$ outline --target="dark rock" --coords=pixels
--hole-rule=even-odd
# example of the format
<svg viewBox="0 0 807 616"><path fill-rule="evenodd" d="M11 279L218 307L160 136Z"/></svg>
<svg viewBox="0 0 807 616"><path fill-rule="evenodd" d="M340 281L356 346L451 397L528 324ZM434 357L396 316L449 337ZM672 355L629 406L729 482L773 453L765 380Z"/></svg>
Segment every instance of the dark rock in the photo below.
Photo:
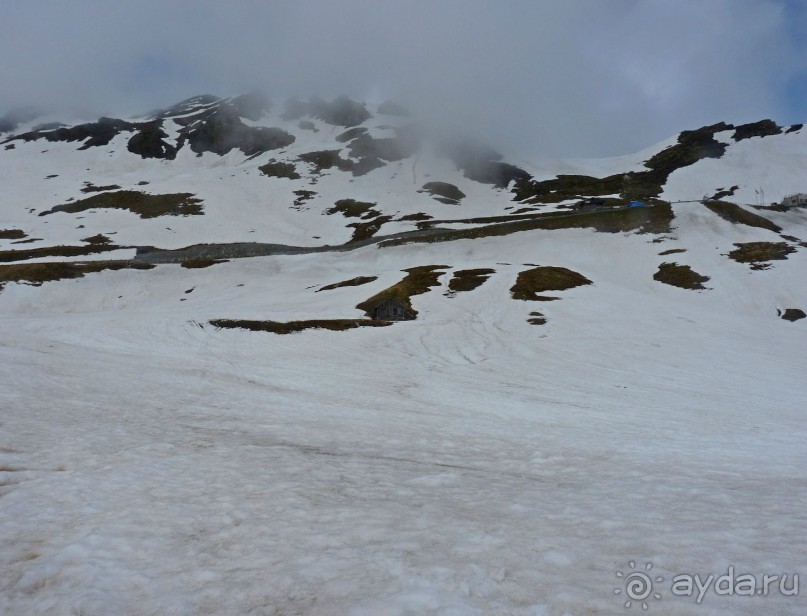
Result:
<svg viewBox="0 0 807 616"><path fill-rule="evenodd" d="M456 185L444 182L434 181L432 182L427 182L419 192L426 192L435 197L436 198L441 197L453 204L457 204L460 200L466 196Z"/></svg>
<svg viewBox="0 0 807 616"><path fill-rule="evenodd" d="M275 149L286 147L296 140L293 136L278 128L252 127L245 125L233 108L223 106L215 112L198 119L181 130L180 147L186 138L192 150L199 155L205 152L212 152L222 156L235 148L240 149L246 156L251 156Z"/></svg>
<svg viewBox="0 0 807 616"><path fill-rule="evenodd" d="M781 134L782 130L776 123L768 119L753 123L737 126L733 137L735 141L738 141L752 137L762 137Z"/></svg>
<svg viewBox="0 0 807 616"><path fill-rule="evenodd" d="M805 318L807 315L803 310L790 308L787 309L780 315L782 319L792 322Z"/></svg>
<svg viewBox="0 0 807 616"><path fill-rule="evenodd" d="M176 156L177 148L171 144L166 140L168 136L162 128L162 123L159 119L141 125L140 131L130 139L127 145L127 150L135 154L139 154L143 158L155 158L173 160Z"/></svg>

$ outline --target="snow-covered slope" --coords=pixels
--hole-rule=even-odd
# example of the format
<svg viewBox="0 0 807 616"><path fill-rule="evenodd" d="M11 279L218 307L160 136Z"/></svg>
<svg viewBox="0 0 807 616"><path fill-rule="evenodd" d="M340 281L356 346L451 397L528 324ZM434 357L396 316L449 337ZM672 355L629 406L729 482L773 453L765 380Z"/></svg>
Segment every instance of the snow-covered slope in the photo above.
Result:
<svg viewBox="0 0 807 616"><path fill-rule="evenodd" d="M136 130L118 133L105 145L79 150L83 142L34 140L33 124L15 129L0 148L2 257L0 307L0 612L10 614L627 614L624 574L651 562L655 597L648 595L649 612L669 614L803 614L805 598L783 596L775 583L767 596L675 596L671 584L677 574L803 573L806 447L804 413L807 320L783 320L807 308L807 210L754 209L760 186L768 196L805 190L799 171L807 161L804 131L744 137L743 129L710 128L696 138L725 145L724 153L669 170L659 193L643 195L651 207L620 209L649 178L635 175L611 195L598 183L591 192L540 185L562 173L604 177L645 172L644 162L682 143L678 137L638 155L611 161L572 161L503 167L489 155L444 157L445 142L420 133L409 155L368 170L315 169L300 157L339 148L341 160L367 165L337 138L352 127L334 125L321 103L290 113L252 106L241 124L277 128L294 137L292 144L258 154L194 152L189 140L169 158L144 158L126 148ZM397 288L410 268L437 266L433 283L406 297L418 318L385 326L335 331L308 329L289 335L212 326L217 319L287 322L365 318L362 301ZM123 209L43 212L83 199L123 190L159 195L188 192L202 201L202 214L147 216ZM167 248L250 241L319 250L194 263L182 252L151 269L145 247ZM412 135L411 120L372 108L359 125L376 140ZM170 119L221 108L219 99L199 98L157 115L172 149L180 145L182 127ZM458 203L443 203L422 189L427 182L445 182L465 193ZM258 169L271 161L293 165L299 179L269 177ZM547 265L583 275L591 284L560 285ZM565 209L591 196L607 196L614 209ZM350 243L358 223L381 222L368 241ZM466 270L485 270L479 287L463 286ZM70 254L57 246L115 248L106 252ZM326 215L343 198L370 204L354 216L350 203ZM735 187L734 195L706 205L696 200ZM508 182L480 182L491 168ZM414 232L395 242L371 242L399 232ZM298 189L317 193L296 206ZM517 299L533 292L553 301ZM97 268L72 264L96 259Z"/></svg>

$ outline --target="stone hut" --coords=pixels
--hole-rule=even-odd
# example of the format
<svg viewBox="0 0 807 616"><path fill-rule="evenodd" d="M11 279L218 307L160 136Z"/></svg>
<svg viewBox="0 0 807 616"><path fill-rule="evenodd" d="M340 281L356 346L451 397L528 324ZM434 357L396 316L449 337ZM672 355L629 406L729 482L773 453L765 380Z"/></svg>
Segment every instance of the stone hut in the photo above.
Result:
<svg viewBox="0 0 807 616"><path fill-rule="evenodd" d="M400 301L392 297L387 297L376 302L372 307L370 311L370 316L374 319L391 321L408 320L415 319L416 315L413 311Z"/></svg>

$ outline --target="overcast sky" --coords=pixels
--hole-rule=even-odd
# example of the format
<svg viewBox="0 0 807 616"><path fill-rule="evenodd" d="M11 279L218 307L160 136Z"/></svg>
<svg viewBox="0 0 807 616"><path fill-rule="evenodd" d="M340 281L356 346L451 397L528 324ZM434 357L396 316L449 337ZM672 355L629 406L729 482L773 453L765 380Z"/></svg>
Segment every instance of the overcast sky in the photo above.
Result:
<svg viewBox="0 0 807 616"><path fill-rule="evenodd" d="M226 96L260 88L279 104L290 94L332 96L343 94L369 101L392 99L426 110L435 120L462 123L507 152L539 156L598 156L634 152L682 130L724 120L736 124L770 117L781 123L807 122L807 2L799 0L228 0L0 0L0 114L17 105L36 103L117 115L147 111L202 92Z"/></svg>

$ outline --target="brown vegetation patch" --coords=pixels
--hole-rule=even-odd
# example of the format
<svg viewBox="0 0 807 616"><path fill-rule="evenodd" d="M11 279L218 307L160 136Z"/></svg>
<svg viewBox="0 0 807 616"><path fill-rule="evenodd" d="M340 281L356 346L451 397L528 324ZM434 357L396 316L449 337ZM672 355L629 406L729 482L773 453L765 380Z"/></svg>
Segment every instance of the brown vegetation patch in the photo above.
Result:
<svg viewBox="0 0 807 616"><path fill-rule="evenodd" d="M208 322L212 325L220 329L230 328L269 332L282 335L294 333L309 329L327 329L333 331L343 331L360 327L377 327L390 326L392 322L368 319L324 319L292 321L288 322L224 319L216 319Z"/></svg>
<svg viewBox="0 0 807 616"><path fill-rule="evenodd" d="M164 215L178 216L199 215L203 214L202 200L194 197L193 193L184 193L162 194L153 195L131 190L122 190L113 192L97 194L87 198L53 207L49 210L40 213L39 217L59 212L74 213L103 208L129 210L144 219L153 218Z"/></svg>
<svg viewBox="0 0 807 616"><path fill-rule="evenodd" d="M449 292L445 295L452 296L457 293L471 291L482 285L496 271L489 268L481 268L477 269L472 269L455 271L452 278L449 282L448 286Z"/></svg>
<svg viewBox="0 0 807 616"><path fill-rule="evenodd" d="M734 195L735 191L739 189L739 186L735 185L729 189L719 188L715 194L711 198L712 201L719 201L725 197Z"/></svg>
<svg viewBox="0 0 807 616"><path fill-rule="evenodd" d="M400 217L397 221L425 221L430 220L433 218L431 215L424 213L415 213Z"/></svg>
<svg viewBox="0 0 807 616"><path fill-rule="evenodd" d="M181 267L189 269L195 269L206 268L216 264L229 262L228 259L197 258L196 258L186 259L180 263Z"/></svg>
<svg viewBox="0 0 807 616"><path fill-rule="evenodd" d="M320 287L316 292L328 290L332 290L338 288L356 286L367 284L376 280L378 276L359 276L348 280L327 285Z"/></svg>
<svg viewBox="0 0 807 616"><path fill-rule="evenodd" d="M4 263L30 260L28 259L59 256L68 257L83 256L116 250L124 247L112 245L91 244L87 246L67 246L63 245L34 248L26 250L8 250L0 251L0 262Z"/></svg>
<svg viewBox="0 0 807 616"><path fill-rule="evenodd" d="M324 213L329 215L337 213L342 213L345 217L354 218L360 218L365 222L357 222L348 224L347 226L354 229L350 242L356 242L368 239L374 236L381 228L386 223L392 220L391 216L383 215L378 211L373 209L376 203L368 202L361 202L354 199L344 199L336 201L334 207L325 210Z"/></svg>
<svg viewBox="0 0 807 616"><path fill-rule="evenodd" d="M528 323L535 325L543 325L547 323L547 319L542 313L538 312L531 312L530 314L531 318L527 319Z"/></svg>
<svg viewBox="0 0 807 616"><path fill-rule="evenodd" d="M735 243L736 249L728 253L729 258L742 263L759 263L774 260L787 260L787 255L796 251L795 248L784 242L749 242L747 243Z"/></svg>
<svg viewBox="0 0 807 616"><path fill-rule="evenodd" d="M17 229L0 229L0 239L5 239L16 240L21 239L27 237L27 235L24 231Z"/></svg>
<svg viewBox="0 0 807 616"><path fill-rule="evenodd" d="M117 185L96 186L90 182L84 182L85 186L81 190L82 193L90 193L117 190L121 189L121 186Z"/></svg>
<svg viewBox="0 0 807 616"><path fill-rule="evenodd" d="M728 202L712 200L703 202L703 205L722 218L734 224L742 224L748 226L766 229L777 233L783 231L780 227L764 217L748 211L736 204Z"/></svg>
<svg viewBox="0 0 807 616"><path fill-rule="evenodd" d="M392 298L402 303L411 313L414 319L418 312L411 306L411 297L428 292L431 287L439 286L439 278L449 266L441 265L430 265L410 268L402 270L408 274L403 280L378 293L355 307L366 312L368 316L372 316L372 312L376 305L386 299Z"/></svg>
<svg viewBox="0 0 807 616"><path fill-rule="evenodd" d="M361 222L351 223L346 226L354 229L353 234L349 242L354 243L372 238L381 228L386 223L392 221L392 216L384 215L365 222Z"/></svg>
<svg viewBox="0 0 807 616"><path fill-rule="evenodd" d="M489 224L468 229L436 230L432 233L419 237L398 238L381 242L380 247L386 247L410 243L452 241L462 239L473 239L485 237L503 236L519 232L540 229L548 230L582 228L592 228L597 231L611 233L635 231L642 233L670 233L674 216L670 203L658 202L651 207L639 207L615 210L608 209L580 214L539 214L510 217L505 216L451 221L431 221L421 224L431 226L444 222L473 223L478 221L503 222L496 224Z"/></svg>
<svg viewBox="0 0 807 616"><path fill-rule="evenodd" d="M553 300L557 298L538 295L547 291L560 291L584 285L592 284L592 282L584 276L566 268L554 266L540 266L519 273L515 284L510 288L512 299L527 301L544 301Z"/></svg>
<svg viewBox="0 0 807 616"><path fill-rule="evenodd" d="M516 184L513 190L516 200L532 203L555 203L569 199L614 194L619 194L622 201L641 200L656 197L660 194L670 174L677 169L689 166L704 158L719 158L725 153L726 145L716 140L714 134L734 127L725 123L721 123L691 131L683 131L679 136L677 143L656 154L644 163L647 170L616 174L602 178L576 175L561 175L554 179L542 181L534 181L530 176L515 175Z"/></svg>
<svg viewBox="0 0 807 616"><path fill-rule="evenodd" d="M706 282L711 278L699 274L686 265L682 265L674 263L662 263L653 278L658 281L673 286L686 289L698 290L705 289L702 283Z"/></svg>
<svg viewBox="0 0 807 616"><path fill-rule="evenodd" d="M112 240L108 237L100 233L90 237L84 238L80 241L95 245L107 245L112 243Z"/></svg>
<svg viewBox="0 0 807 616"><path fill-rule="evenodd" d="M82 278L85 274L107 270L132 269L145 270L155 268L152 264L128 261L94 261L81 263L73 262L57 262L29 263L9 265L0 265L0 289L7 282L21 282L38 286L45 282L66 279Z"/></svg>

